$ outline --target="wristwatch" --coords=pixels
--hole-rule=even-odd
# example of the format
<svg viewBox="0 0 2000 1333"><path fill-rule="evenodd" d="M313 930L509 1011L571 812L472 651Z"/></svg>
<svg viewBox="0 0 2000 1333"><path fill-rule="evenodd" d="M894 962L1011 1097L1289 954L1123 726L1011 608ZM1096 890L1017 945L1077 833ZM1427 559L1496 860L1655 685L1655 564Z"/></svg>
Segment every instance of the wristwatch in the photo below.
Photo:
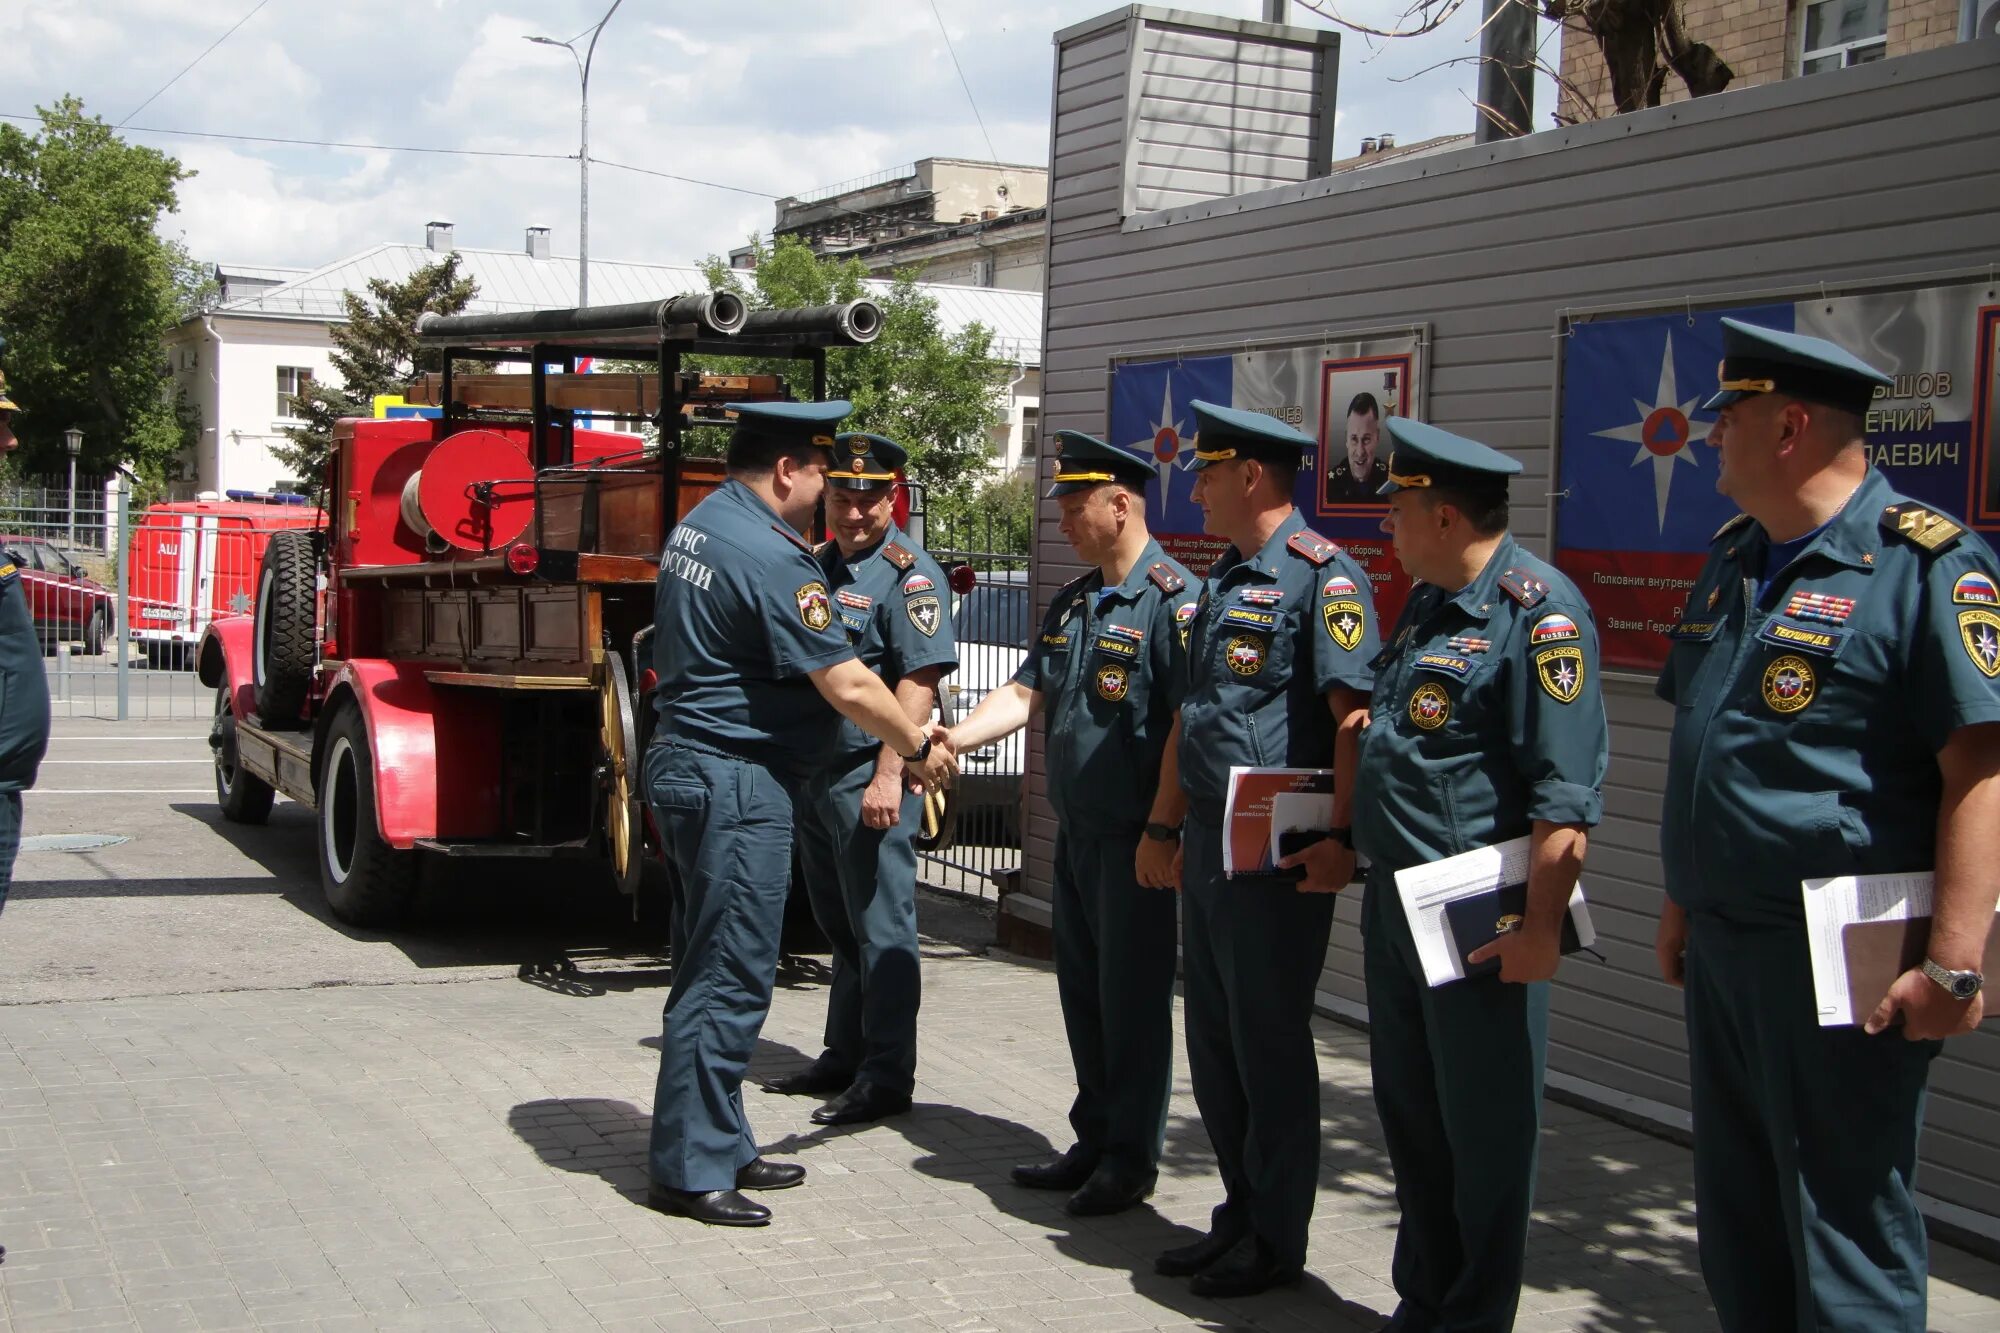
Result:
<svg viewBox="0 0 2000 1333"><path fill-rule="evenodd" d="M1350 851L1354 849L1354 841L1351 825L1326 829L1327 836Z"/></svg>
<svg viewBox="0 0 2000 1333"><path fill-rule="evenodd" d="M1957 971L1946 969L1926 956L1921 966L1923 973L1959 1001L1968 1001L1981 992L1984 981L1983 974L1973 970Z"/></svg>
<svg viewBox="0 0 2000 1333"><path fill-rule="evenodd" d="M1144 834L1149 839L1162 842L1178 842L1181 837L1181 829L1175 826L1154 822L1150 822L1145 825Z"/></svg>
<svg viewBox="0 0 2000 1333"><path fill-rule="evenodd" d="M907 764L923 764L931 754L933 746L932 738L926 734L923 742L914 754L903 756L904 760Z"/></svg>

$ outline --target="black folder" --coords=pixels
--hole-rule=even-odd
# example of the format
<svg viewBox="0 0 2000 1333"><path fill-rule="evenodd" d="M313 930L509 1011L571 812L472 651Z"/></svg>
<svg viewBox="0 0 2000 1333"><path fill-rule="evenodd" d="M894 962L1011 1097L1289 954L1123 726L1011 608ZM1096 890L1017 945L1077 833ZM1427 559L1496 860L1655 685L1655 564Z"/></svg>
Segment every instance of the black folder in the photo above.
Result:
<svg viewBox="0 0 2000 1333"><path fill-rule="evenodd" d="M1523 917L1526 909L1527 885L1523 883L1504 886L1492 891L1448 902L1443 910L1465 977L1470 978L1499 972L1501 964L1496 957L1475 965L1465 961L1469 955L1507 931L1502 926L1503 919ZM1579 951L1582 947L1573 914L1564 906L1560 951L1565 955Z"/></svg>

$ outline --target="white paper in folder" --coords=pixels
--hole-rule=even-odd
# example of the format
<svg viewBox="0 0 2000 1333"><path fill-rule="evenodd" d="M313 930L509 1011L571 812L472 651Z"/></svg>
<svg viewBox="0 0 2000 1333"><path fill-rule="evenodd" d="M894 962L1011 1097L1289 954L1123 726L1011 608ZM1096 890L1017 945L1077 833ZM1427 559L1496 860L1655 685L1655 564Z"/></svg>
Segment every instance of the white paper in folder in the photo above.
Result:
<svg viewBox="0 0 2000 1333"><path fill-rule="evenodd" d="M1463 968L1446 921L1446 904L1527 881L1532 840L1526 836L1396 872L1395 881L1429 985L1433 987L1464 978ZM1580 885L1573 891L1568 905L1583 948L1595 945L1594 928Z"/></svg>

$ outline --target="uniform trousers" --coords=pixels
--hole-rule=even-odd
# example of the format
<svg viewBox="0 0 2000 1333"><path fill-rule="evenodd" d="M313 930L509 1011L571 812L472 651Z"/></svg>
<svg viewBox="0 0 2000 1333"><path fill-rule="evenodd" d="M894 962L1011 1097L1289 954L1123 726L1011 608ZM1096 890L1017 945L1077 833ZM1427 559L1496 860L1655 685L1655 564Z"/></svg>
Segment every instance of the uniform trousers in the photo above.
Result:
<svg viewBox="0 0 2000 1333"><path fill-rule="evenodd" d="M743 1107L740 1082L770 1007L790 878L794 804L786 787L764 766L671 743L655 743L645 755L648 801L681 890L672 983L667 1000L649 1153L650 1174L656 1183L674 1189L703 1192L733 1188L737 1170L759 1155Z"/></svg>
<svg viewBox="0 0 2000 1333"><path fill-rule="evenodd" d="M872 750L820 770L802 786L797 816L802 868L814 917L830 942L834 962L821 1065L893 1092L908 1094L914 1087L921 983L915 897L916 865L912 841L922 809L922 796L904 790L897 824L883 831L865 826L861 803L876 769L876 751Z"/></svg>
<svg viewBox="0 0 2000 1333"><path fill-rule="evenodd" d="M0 909L4 907L11 888L13 867L18 853L22 820L22 798L19 792L0 792Z"/></svg>
<svg viewBox="0 0 2000 1333"><path fill-rule="evenodd" d="M1183 925L1186 1036L1195 1100L1217 1158L1226 1194L1210 1223L1216 1235L1257 1236L1284 1265L1303 1266L1318 1181L1321 1141L1319 1076L1311 1022L1318 979L1324 967L1335 895L1300 893L1294 881L1269 877L1224 879L1221 826L1191 814L1184 828Z"/></svg>
<svg viewBox="0 0 2000 1333"><path fill-rule="evenodd" d="M1549 983L1509 984L1494 974L1429 987L1390 871L1376 866L1368 874L1362 915L1373 1093L1392 1165L1400 1217L1391 1275L1401 1303L1391 1327L1411 1333L1501 1333L1513 1326L1519 1296L1535 1174L1546 1047Z"/></svg>
<svg viewBox="0 0 2000 1333"><path fill-rule="evenodd" d="M1695 1180L1701 1268L1725 1333L1825 1330L1829 1333L1921 1333L1926 1321L1927 1249L1913 1180L1929 1067L1942 1042L1908 1042L1895 1027L1875 1037L1854 1026L1821 1028L1817 1020L1807 940L1802 927L1746 927L1698 912L1691 915L1685 991L1693 1095Z"/></svg>
<svg viewBox="0 0 2000 1333"><path fill-rule="evenodd" d="M1078 1089L1069 1114L1079 1155L1133 1180L1158 1168L1172 1080L1172 995L1176 970L1176 896L1170 891L1145 888L1136 881L1135 860L1139 834L1095 833L1086 821L1060 817L1055 845L1052 890L1054 943L1060 1002Z"/></svg>

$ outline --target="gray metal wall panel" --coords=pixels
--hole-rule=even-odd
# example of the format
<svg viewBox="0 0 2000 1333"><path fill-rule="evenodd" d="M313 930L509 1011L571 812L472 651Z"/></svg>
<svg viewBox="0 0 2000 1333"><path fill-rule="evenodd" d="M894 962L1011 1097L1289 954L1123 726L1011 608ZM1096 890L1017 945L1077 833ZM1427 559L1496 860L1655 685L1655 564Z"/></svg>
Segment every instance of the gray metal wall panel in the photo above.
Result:
<svg viewBox="0 0 2000 1333"><path fill-rule="evenodd" d="M1488 436L1526 464L1514 495L1516 531L1539 548L1547 534L1556 326L1564 310L1733 296L1984 268L1995 261L2000 197L2000 52L1958 47L1416 161L1399 162L1287 189L1291 202L1234 199L1200 207L1214 215L1135 229L1121 224L1119 189L1099 172L1074 185L1055 172L1045 344L1044 415L1053 424L1100 432L1106 426L1108 362L1115 356L1429 320L1430 418ZM1688 1105L1679 994L1655 976L1651 942L1660 897L1657 823L1670 713L1645 682L1616 678L1605 684L1615 752L1587 871L1608 963L1567 963L1553 1002L1551 1069L1674 1108ZM1934 1070L1923 1184L1929 1194L2000 1217L2000 1033L1991 1029L1954 1042ZM1085 98L1058 84L1054 144L1096 149L1124 88L1101 80ZM1356 903L1341 902L1322 992L1361 1001ZM1043 598L1077 569L1048 508L1037 534L1037 594ZM1030 857L1029 879L1046 883L1047 864Z"/></svg>
<svg viewBox="0 0 2000 1333"><path fill-rule="evenodd" d="M1139 17L1130 27L1122 204L1125 214L1141 214L1303 180L1321 168L1323 62L1337 59L1337 47L1230 28L1203 27L1154 15Z"/></svg>

